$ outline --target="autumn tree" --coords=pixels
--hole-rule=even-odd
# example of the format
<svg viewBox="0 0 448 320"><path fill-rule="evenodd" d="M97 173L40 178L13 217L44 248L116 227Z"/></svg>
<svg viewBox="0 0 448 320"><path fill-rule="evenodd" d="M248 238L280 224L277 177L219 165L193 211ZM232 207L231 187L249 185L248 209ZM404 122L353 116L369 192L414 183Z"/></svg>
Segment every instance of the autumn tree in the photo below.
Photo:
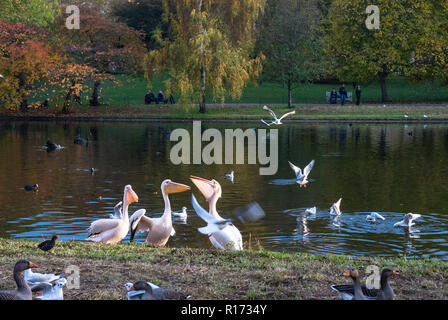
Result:
<svg viewBox="0 0 448 320"><path fill-rule="evenodd" d="M0 21L15 23L19 22L30 25L41 27L47 27L52 24L59 12L59 2L55 0L0 0Z"/></svg>
<svg viewBox="0 0 448 320"><path fill-rule="evenodd" d="M418 45L419 39L426 36L427 24L432 18L431 6L427 0L376 0L374 5L378 6L380 12L379 29L367 28L366 21L369 15L365 12L369 3L363 0L348 1L344 0L333 0L328 15L325 33L328 46L326 52L333 66L331 70L341 79L362 82L379 81L381 88L381 99L384 103L389 100L387 92L386 80L391 73L407 74L411 66L411 60Z"/></svg>
<svg viewBox="0 0 448 320"><path fill-rule="evenodd" d="M288 106L292 108L292 91L299 85L317 79L324 68L323 55L323 41L321 40L320 23L320 11L318 5L318 0L273 0L269 1L262 21L258 38L258 47L264 54L267 57L263 67L263 74L268 80L286 85L288 96Z"/></svg>
<svg viewBox="0 0 448 320"><path fill-rule="evenodd" d="M244 0L240 1L228 0L217 1L207 0L164 0L164 10L163 19L169 26L167 37L162 37L161 31L155 32L155 37L161 45L160 49L151 51L145 59L145 74L148 80L148 85L151 86L151 78L157 76L168 75L165 85L168 91L180 93L180 102L185 104L199 102L199 112L206 113L206 94L207 90L211 91L213 100L224 102L226 94L236 99L241 96L243 88L248 81L255 79L261 66L262 57L253 54L256 20L264 8L265 0Z"/></svg>

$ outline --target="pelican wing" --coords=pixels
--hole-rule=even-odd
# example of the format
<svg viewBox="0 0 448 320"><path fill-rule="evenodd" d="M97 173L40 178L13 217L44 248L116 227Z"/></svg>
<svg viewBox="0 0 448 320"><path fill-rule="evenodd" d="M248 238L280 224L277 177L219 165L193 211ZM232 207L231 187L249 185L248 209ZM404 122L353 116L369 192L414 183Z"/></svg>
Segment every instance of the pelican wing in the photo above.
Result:
<svg viewBox="0 0 448 320"><path fill-rule="evenodd" d="M308 176L314 165L315 161L313 159L304 169L304 175L307 176Z"/></svg>
<svg viewBox="0 0 448 320"><path fill-rule="evenodd" d="M100 219L95 221L90 225L90 226L88 230L88 237L113 229L119 226L121 220L117 219Z"/></svg>
<svg viewBox="0 0 448 320"><path fill-rule="evenodd" d="M149 218L145 216L146 210L144 209L138 209L129 219L131 231L133 234L138 233L148 232L150 229L152 225L152 219Z"/></svg>
<svg viewBox="0 0 448 320"><path fill-rule="evenodd" d="M284 118L290 115L295 114L295 111L290 111L292 112L289 112L281 116L282 117L278 120L280 121Z"/></svg>
<svg viewBox="0 0 448 320"><path fill-rule="evenodd" d="M196 199L194 195L192 193L192 204L195 211L199 217L209 224L214 224L216 221L217 220L204 209L200 206Z"/></svg>

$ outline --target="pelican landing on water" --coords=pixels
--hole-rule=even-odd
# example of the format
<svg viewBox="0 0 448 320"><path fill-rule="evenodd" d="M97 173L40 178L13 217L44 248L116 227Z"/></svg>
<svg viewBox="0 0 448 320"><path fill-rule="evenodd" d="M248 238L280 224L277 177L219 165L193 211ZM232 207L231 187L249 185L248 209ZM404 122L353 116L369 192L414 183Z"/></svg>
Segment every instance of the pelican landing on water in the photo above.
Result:
<svg viewBox="0 0 448 320"><path fill-rule="evenodd" d="M279 118L277 118L276 114L269 108L266 105L262 108L270 113L274 120L273 121L269 123L267 122L263 119L260 121L269 126L274 125L278 125L282 124L281 120L290 115L295 114L295 111L292 111L287 113L283 115Z"/></svg>
<svg viewBox="0 0 448 320"><path fill-rule="evenodd" d="M218 228L219 230L208 234L210 241L215 248L221 249L242 250L243 248L242 237L240 231L228 220L222 218L218 213L216 208L216 204L222 194L222 190L220 184L215 180L209 180L194 176L190 176L190 178L205 198L209 205L209 211L208 213L212 219L204 219L208 224L206 228L213 225L217 228L211 227L212 231ZM223 221L223 223L216 224L216 221ZM203 219L203 215L197 214ZM208 229L201 228L203 231Z"/></svg>
<svg viewBox="0 0 448 320"><path fill-rule="evenodd" d="M178 193L190 190L189 186L171 181L168 179L162 182L161 189L164 201L165 207L163 215L157 218L150 218L145 215L146 211L144 208L137 211L131 216L130 221L131 237L130 241L133 241L135 234L139 233L148 232L145 244L153 246L164 246L167 242L170 236L174 236L175 231L172 225L172 212L170 202L168 196L170 194Z"/></svg>

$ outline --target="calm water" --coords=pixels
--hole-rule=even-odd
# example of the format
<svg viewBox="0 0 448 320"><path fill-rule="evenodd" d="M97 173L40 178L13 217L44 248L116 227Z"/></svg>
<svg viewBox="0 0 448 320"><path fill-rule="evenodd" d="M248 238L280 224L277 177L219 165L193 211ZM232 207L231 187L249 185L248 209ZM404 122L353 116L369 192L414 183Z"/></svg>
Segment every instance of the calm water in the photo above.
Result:
<svg viewBox="0 0 448 320"><path fill-rule="evenodd" d="M1 171L0 180L0 237L40 239L58 233L62 240L85 239L90 222L113 213L113 206L121 200L124 184L131 184L141 200L130 207L130 213L145 207L149 216L159 216L164 208L159 184L166 178L193 186L192 190L203 206L208 207L202 196L189 179L190 174L220 181L224 194L218 203L218 209L223 217L231 217L234 209L254 201L258 202L267 215L261 220L245 224L237 223L246 245L279 251L365 255L421 257L448 259L448 125L352 124L285 124L279 128L279 170L275 176L259 176L259 165L172 165L168 157L172 144L169 140L170 132L179 127L192 130L192 123L101 123L0 122ZM173 222L177 234L168 241L169 247L211 247L209 240L196 229L206 224L191 210L190 192L170 195L172 208L179 211L183 205L188 208L189 216L186 225L179 221ZM312 159L316 161L308 187L301 189L293 182L294 174L287 163L288 159L302 168ZM419 213L423 216L409 234L392 226L407 212ZM256 124L226 123L203 124L202 128L238 128L263 127ZM342 217L335 223L329 215L329 207L342 196ZM366 213L372 211L380 212L387 219L374 225L365 221ZM73 144L77 127L81 128L83 138L89 136L90 142L87 148ZM65 148L48 154L42 147L49 138ZM40 187L38 192L23 191L23 185L38 183ZM316 216L307 216L302 211L316 205L318 209ZM223 177L232 170L236 171L234 185ZM136 240L142 243L146 235L141 233ZM93 175L88 171L92 167L98 170Z"/></svg>

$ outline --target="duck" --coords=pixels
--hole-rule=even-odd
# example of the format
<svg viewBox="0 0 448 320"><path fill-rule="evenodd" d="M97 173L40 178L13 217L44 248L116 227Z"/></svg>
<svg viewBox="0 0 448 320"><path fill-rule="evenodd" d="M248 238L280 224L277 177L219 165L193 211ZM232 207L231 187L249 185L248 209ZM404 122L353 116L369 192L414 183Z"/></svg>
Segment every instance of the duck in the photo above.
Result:
<svg viewBox="0 0 448 320"><path fill-rule="evenodd" d="M86 139L81 138L81 129L79 126L77 129L77 135L74 139L74 144L83 145L87 145L89 141L88 142L88 138Z"/></svg>
<svg viewBox="0 0 448 320"><path fill-rule="evenodd" d="M52 240L48 240L41 242L37 247L43 251L47 251L51 250L54 246L57 239L59 239L59 236L57 235L53 235L51 239Z"/></svg>
<svg viewBox="0 0 448 320"><path fill-rule="evenodd" d="M49 274L35 273L30 269L26 269L25 272L24 277L25 281L29 284L35 284L43 282L51 282L60 279L62 273L58 273L54 274L50 273Z"/></svg>
<svg viewBox="0 0 448 320"><path fill-rule="evenodd" d="M38 184L33 184L35 185L26 185L24 186L24 190L29 191L38 191L38 186L39 188Z"/></svg>
<svg viewBox="0 0 448 320"><path fill-rule="evenodd" d="M383 216L376 212L371 212L370 214L366 216L366 221L373 223L375 223L377 219L385 220L385 218Z"/></svg>
<svg viewBox="0 0 448 320"><path fill-rule="evenodd" d="M189 186L175 182L169 179L165 179L161 184L161 189L165 207L163 215L157 218L150 218L145 216L146 210L142 209L136 211L129 220L130 224L131 236L130 241L133 241L135 234L146 232L148 232L145 242L146 245L160 247L165 246L170 237L175 235L175 231L172 224L172 213L170 201L168 197L171 194L183 192L191 189Z"/></svg>
<svg viewBox="0 0 448 320"><path fill-rule="evenodd" d="M293 171L295 172L297 181L296 181L299 186L302 187L306 187L306 186L309 181L307 180L308 176L314 165L315 161L313 159L304 169L302 174L302 170L289 161L288 162Z"/></svg>
<svg viewBox="0 0 448 320"><path fill-rule="evenodd" d="M0 300L32 300L32 293L31 289L27 283L24 278L23 272L28 269L37 267L37 265L29 261L25 260L20 260L15 263L13 274L17 287L17 290L0 290Z"/></svg>
<svg viewBox="0 0 448 320"><path fill-rule="evenodd" d="M130 185L126 185L124 189L122 205L123 205L123 210L122 214L121 219L100 219L93 222L90 226L88 230L88 241L110 243L110 244L118 242L125 238L129 230L129 225L130 225L128 213L128 209L129 205L135 202L138 202L139 198Z"/></svg>
<svg viewBox="0 0 448 320"><path fill-rule="evenodd" d="M65 278L60 278L53 283L49 282L42 282L35 285L31 287L31 291L33 292L36 299L43 300L64 300L63 293L63 287L66 285L67 281ZM40 293L42 295L36 295Z"/></svg>
<svg viewBox="0 0 448 320"><path fill-rule="evenodd" d="M393 290L389 283L389 280L392 275L399 275L399 272L392 270L388 268L384 268L381 273L380 282L380 288L378 289L373 288L369 290L365 284L361 285L362 296L363 295L365 299L355 299L354 285L332 285L331 288L339 293L341 297L345 300L393 300L395 295ZM343 275L347 276L347 270ZM358 276L358 282L359 280L359 274Z"/></svg>
<svg viewBox="0 0 448 320"><path fill-rule="evenodd" d="M226 178L232 182L233 185L234 181L234 171L231 171L231 173L225 175Z"/></svg>
<svg viewBox="0 0 448 320"><path fill-rule="evenodd" d="M172 215L184 221L188 220L187 219L187 209L184 205L181 212L172 212Z"/></svg>
<svg viewBox="0 0 448 320"><path fill-rule="evenodd" d="M265 105L264 105L263 109L268 111L273 118L274 119L272 122L268 123L263 119L260 121L268 126L274 125L278 125L282 124L281 120L290 115L295 114L295 111L293 111L286 113L279 118L277 118L276 114L269 108Z"/></svg>
<svg viewBox="0 0 448 320"><path fill-rule="evenodd" d="M143 291L144 293L140 295L133 295L134 300L185 300L190 298L190 295L167 288L160 288L162 287L153 288L147 281L136 281L128 291L128 292L137 290L139 291Z"/></svg>
<svg viewBox="0 0 448 320"><path fill-rule="evenodd" d="M337 216L341 215L340 205L342 200L342 198L341 198L331 206L330 211L330 215L337 215Z"/></svg>
<svg viewBox="0 0 448 320"><path fill-rule="evenodd" d="M50 152L61 148L61 146L56 144L50 140L47 140L46 145L47 151Z"/></svg>
<svg viewBox="0 0 448 320"><path fill-rule="evenodd" d="M218 249L229 249L233 251L243 250L243 245L241 233L234 225L227 220L222 218L218 213L216 208L216 204L222 194L222 188L218 181L214 180L209 180L194 176L190 176L191 181L194 183L209 204L209 214L217 220L225 220L228 222L224 228L212 233L208 234L209 239L213 246Z"/></svg>
<svg viewBox="0 0 448 320"><path fill-rule="evenodd" d="M394 227L402 227L409 228L414 225L413 221L421 217L421 215L419 214L408 213L404 215L404 219L394 224Z"/></svg>
<svg viewBox="0 0 448 320"><path fill-rule="evenodd" d="M217 218L211 215L204 209L200 206L196 199L194 195L192 195L192 203L194 208L196 212L200 218L207 222L207 226L205 227L198 228L198 231L206 235L215 233L222 230L228 226L232 225L232 219Z"/></svg>

